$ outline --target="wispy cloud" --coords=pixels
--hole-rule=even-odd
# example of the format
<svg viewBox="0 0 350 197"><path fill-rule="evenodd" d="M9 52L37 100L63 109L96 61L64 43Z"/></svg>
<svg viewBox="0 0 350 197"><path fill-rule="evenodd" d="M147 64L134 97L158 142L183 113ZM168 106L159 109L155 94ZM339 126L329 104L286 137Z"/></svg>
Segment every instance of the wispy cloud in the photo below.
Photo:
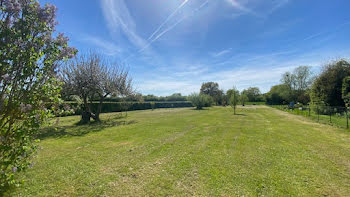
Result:
<svg viewBox="0 0 350 197"><path fill-rule="evenodd" d="M104 40L97 37L92 36L88 35L83 35L81 39L83 42L95 45L101 52L107 55L108 55L112 56L122 52L122 49L113 43L114 42Z"/></svg>
<svg viewBox="0 0 350 197"><path fill-rule="evenodd" d="M212 57L216 58L227 54L231 52L232 48L228 48L230 49L227 49L217 52L212 53Z"/></svg>
<svg viewBox="0 0 350 197"><path fill-rule="evenodd" d="M134 21L124 1L125 0L101 0L101 5L104 16L108 26L112 34L115 34L119 32L123 32L131 43L140 48L141 48L145 46L147 42L137 34L136 30L136 26Z"/></svg>
<svg viewBox="0 0 350 197"><path fill-rule="evenodd" d="M313 39L319 37L323 35L327 35L333 33L335 33L341 30L341 29L346 27L346 25L350 24L350 21L348 21L337 25L332 28L328 28L327 30L314 33L314 34L308 36L303 40L305 41Z"/></svg>
<svg viewBox="0 0 350 197"><path fill-rule="evenodd" d="M237 9L245 13L251 14L255 16L259 16L259 14L258 14L254 11L250 9L237 0L225 0L226 2L236 9Z"/></svg>
<svg viewBox="0 0 350 197"><path fill-rule="evenodd" d="M239 0L224 0L225 2L234 8L240 11L242 13L235 13L234 16L239 16L243 14L243 13L247 14L252 15L258 18L263 18L263 19L267 17L274 12L284 6L292 0L273 0L259 1L245 0L247 1ZM254 9L250 8L254 6ZM265 9L260 9L263 7Z"/></svg>
<svg viewBox="0 0 350 197"><path fill-rule="evenodd" d="M208 67L203 65L186 65L182 66L183 69L181 71L177 72L174 73L174 76L179 77L192 77L196 76L197 77L202 74L208 72Z"/></svg>
<svg viewBox="0 0 350 197"><path fill-rule="evenodd" d="M137 83L142 92L147 94L152 93L160 95L169 95L175 92L180 92L185 95L194 92L199 91L200 86L203 82L212 81L218 82L221 88L225 90L230 89L234 85L240 90L253 86L259 87L264 92L269 91L270 87L279 83L282 74L295 68L301 65L305 65L312 66L314 71L319 71L321 66L329 62L330 57L349 57L343 55L349 53L348 50L330 53L329 51L317 50L301 54L291 57L288 51L275 52L270 54L263 54L259 55L251 54L247 54L239 55L232 59L226 61L227 64L232 66L219 69L213 68L213 64L209 63L202 64L198 63L193 66L186 66L188 64L181 62L177 65L171 66L175 68L179 68L180 71L176 72L172 71L169 75L169 68L166 76L159 74L147 79L143 77L142 82Z"/></svg>
<svg viewBox="0 0 350 197"><path fill-rule="evenodd" d="M289 0L279 0L277 1L273 1L274 4L272 5L271 10L267 13L269 14L273 13L275 11L284 6L291 1Z"/></svg>

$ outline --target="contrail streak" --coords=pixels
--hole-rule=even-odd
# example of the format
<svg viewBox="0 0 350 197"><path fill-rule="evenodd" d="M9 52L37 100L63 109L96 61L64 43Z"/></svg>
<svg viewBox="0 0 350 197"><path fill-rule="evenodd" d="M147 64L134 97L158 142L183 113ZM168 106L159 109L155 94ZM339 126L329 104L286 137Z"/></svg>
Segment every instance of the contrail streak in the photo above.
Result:
<svg viewBox="0 0 350 197"><path fill-rule="evenodd" d="M209 0L208 0L204 2L201 6L194 10L193 11L191 15L188 15L183 17L175 23L166 29L162 32L160 33L153 39L144 47L138 51L139 53L143 51L147 48L154 42L156 41L165 34L174 28L180 23L190 17L193 17L195 13L199 11L207 4L208 4Z"/></svg>
<svg viewBox="0 0 350 197"><path fill-rule="evenodd" d="M145 46L134 54L133 54L129 56L125 59L122 61L124 62L128 60L130 58L136 55L137 54L142 52L149 47L152 43L156 41L165 34L174 28L183 21L190 17L194 16L194 14L201 10L203 7L209 3L209 0L206 0L203 4L194 10L193 10L191 14L189 15L184 16L175 23L160 33L154 38L148 42ZM154 37L155 34L151 37L150 38ZM185 2L190 1L188 0Z"/></svg>
<svg viewBox="0 0 350 197"><path fill-rule="evenodd" d="M175 11L171 13L161 25L157 28L155 32L151 33L153 34L146 40L151 40L154 36L154 35L158 33L163 26L170 20L171 20L176 13L190 1L188 0L184 0L182 4L181 2L181 5L174 10Z"/></svg>

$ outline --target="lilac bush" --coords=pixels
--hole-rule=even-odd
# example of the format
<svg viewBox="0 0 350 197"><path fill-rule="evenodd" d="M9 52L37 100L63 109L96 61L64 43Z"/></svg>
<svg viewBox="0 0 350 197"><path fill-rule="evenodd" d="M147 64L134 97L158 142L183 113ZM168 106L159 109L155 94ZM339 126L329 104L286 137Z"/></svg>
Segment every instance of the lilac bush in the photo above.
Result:
<svg viewBox="0 0 350 197"><path fill-rule="evenodd" d="M35 138L40 126L52 113L52 109L45 109L45 103L55 103L59 102L60 83L56 79L57 66L63 61L72 58L76 53L76 49L72 48L68 46L68 38L61 34L54 36L56 21L56 12L57 8L49 3L42 7L37 0L0 0L0 195L7 187L18 183L15 178L15 174L24 170L30 166L30 159L33 155L36 149Z"/></svg>

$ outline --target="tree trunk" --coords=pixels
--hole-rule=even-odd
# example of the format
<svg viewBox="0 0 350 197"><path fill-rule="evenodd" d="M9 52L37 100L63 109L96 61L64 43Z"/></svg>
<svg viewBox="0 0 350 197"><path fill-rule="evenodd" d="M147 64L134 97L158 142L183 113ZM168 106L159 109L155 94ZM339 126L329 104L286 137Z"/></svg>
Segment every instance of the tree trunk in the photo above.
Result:
<svg viewBox="0 0 350 197"><path fill-rule="evenodd" d="M105 97L104 96L100 96L100 101L96 112L93 117L94 120L97 121L101 121L99 116L102 110L103 102Z"/></svg>
<svg viewBox="0 0 350 197"><path fill-rule="evenodd" d="M81 118L82 122L82 123L86 124L90 122L91 116L90 112L83 111L82 114L82 120Z"/></svg>
<svg viewBox="0 0 350 197"><path fill-rule="evenodd" d="M85 124L90 122L91 116L91 115L88 104L87 99L86 97L83 98L84 106L84 110L82 112L82 118L81 116L82 120L81 118L82 123L84 123Z"/></svg>

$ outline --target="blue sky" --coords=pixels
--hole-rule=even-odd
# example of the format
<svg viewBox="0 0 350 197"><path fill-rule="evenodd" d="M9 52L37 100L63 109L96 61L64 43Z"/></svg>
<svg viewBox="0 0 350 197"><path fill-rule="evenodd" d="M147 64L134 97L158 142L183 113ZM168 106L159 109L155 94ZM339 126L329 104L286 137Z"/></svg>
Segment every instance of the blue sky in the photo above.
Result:
<svg viewBox="0 0 350 197"><path fill-rule="evenodd" d="M144 94L167 95L177 92L187 94L198 91L203 82L212 81L218 82L222 89L227 90L234 85L240 90L252 86L257 86L264 92L268 91L272 85L278 84L282 73L301 65L311 65L316 74L324 64L338 58L348 58L350 54L350 17L349 13L350 1L345 0L167 0L48 0L41 3L49 2L55 4L58 8L59 31L70 37L70 45L74 46L81 52L85 52L91 49L101 53L128 67L133 78L135 89Z"/></svg>

